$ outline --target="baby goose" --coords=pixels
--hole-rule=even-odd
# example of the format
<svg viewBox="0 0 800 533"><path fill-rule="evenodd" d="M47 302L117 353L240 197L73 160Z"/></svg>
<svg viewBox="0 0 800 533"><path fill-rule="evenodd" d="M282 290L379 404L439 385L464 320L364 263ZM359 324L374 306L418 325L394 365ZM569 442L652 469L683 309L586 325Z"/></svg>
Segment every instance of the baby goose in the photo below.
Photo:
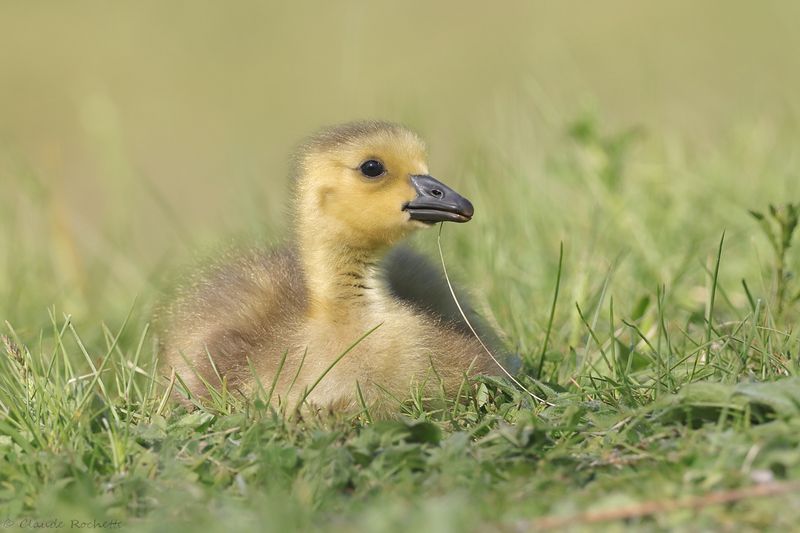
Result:
<svg viewBox="0 0 800 533"><path fill-rule="evenodd" d="M162 356L188 386L190 394L202 398L208 395L207 383L219 387L221 375L229 389L253 394L259 382L265 389L276 383L273 401L293 406L304 400L317 408L356 409L361 405L357 386L373 413L389 412L396 401L407 399L416 385L433 395L443 389L448 397L455 397L466 375L499 373L499 368L471 333L453 302L448 288L436 269L420 256L402 248L389 249L413 231L443 221L468 222L474 211L471 202L428 174L424 144L416 134L399 125L383 122L357 122L323 130L302 145L296 157L294 176L295 244L270 252L251 252L222 262L200 275L167 310L167 327L162 340ZM496 336L469 309L465 309L471 321L496 346Z"/></svg>

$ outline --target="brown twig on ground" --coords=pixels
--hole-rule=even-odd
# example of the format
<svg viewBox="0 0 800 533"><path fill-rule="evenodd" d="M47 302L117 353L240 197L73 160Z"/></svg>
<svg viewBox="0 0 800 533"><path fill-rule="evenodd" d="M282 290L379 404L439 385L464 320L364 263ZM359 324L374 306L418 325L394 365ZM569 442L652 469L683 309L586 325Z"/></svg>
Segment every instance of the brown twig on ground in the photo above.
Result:
<svg viewBox="0 0 800 533"><path fill-rule="evenodd" d="M632 518L637 518L684 509L700 509L708 506L734 502L746 499L753 498L779 495L794 492L800 492L800 482L770 482L742 488L715 492L677 500L658 501L652 500L633 505L612 509L596 511L590 511L568 516L546 516L526 523L524 529L538 530L555 529L581 524L592 524Z"/></svg>

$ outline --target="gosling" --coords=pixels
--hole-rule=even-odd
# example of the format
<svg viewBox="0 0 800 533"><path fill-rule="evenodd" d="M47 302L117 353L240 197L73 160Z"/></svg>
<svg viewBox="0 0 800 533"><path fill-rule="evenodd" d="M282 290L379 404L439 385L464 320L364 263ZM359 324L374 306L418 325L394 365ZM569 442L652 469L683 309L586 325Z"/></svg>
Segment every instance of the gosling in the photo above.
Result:
<svg viewBox="0 0 800 533"><path fill-rule="evenodd" d="M161 357L188 388L188 401L208 399L211 386L250 395L273 388L272 404L292 407L352 411L367 407L376 417L399 411L399 403L421 390L429 397L455 398L467 377L482 374L499 374L499 366L475 338L454 303L444 279L426 259L404 247L391 247L416 230L445 221L463 223L471 220L474 211L471 202L428 174L425 144L414 132L393 123L370 121L341 125L318 132L300 147L294 161L294 242L274 251L251 251L219 262L198 275L182 289L164 313L166 325L161 340ZM497 335L462 301L468 319L493 350L501 351Z"/></svg>

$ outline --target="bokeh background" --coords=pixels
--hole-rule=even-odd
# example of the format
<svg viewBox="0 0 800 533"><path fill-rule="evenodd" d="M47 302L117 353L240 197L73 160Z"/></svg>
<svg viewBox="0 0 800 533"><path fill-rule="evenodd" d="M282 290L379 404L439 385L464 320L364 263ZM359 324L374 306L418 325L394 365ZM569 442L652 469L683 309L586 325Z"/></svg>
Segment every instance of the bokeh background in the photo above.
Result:
<svg viewBox="0 0 800 533"><path fill-rule="evenodd" d="M237 236L248 235L275 242L286 234L287 157L296 142L322 125L363 118L395 119L414 127L429 141L433 174L474 197L478 215L470 225L446 228L445 248L459 260L460 275L486 298L504 329L524 338L525 320L504 314L505 303L551 292L559 241L566 243L570 298L578 301L594 273L604 274L620 255L629 255L631 282L652 289L684 275L687 263L703 277L695 256L713 252L722 230L732 232L732 255L755 256L746 209L797 197L800 100L800 4L791 1L613 2L354 2L4 2L0 8L0 241L2 316L31 335L48 323L47 307L95 322L123 315L137 297L151 302L167 272ZM627 135L635 139L625 153L623 178L602 182L611 144ZM725 274L734 279L760 270L758 261L732 264ZM531 308L535 322L546 317L547 304Z"/></svg>

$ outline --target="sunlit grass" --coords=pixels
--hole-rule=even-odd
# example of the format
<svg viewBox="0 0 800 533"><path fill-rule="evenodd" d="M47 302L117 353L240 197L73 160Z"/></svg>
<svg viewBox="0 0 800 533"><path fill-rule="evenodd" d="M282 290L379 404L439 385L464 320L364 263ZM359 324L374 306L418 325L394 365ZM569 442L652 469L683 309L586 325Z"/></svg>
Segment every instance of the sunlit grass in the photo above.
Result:
<svg viewBox="0 0 800 533"><path fill-rule="evenodd" d="M800 474L800 388L798 358L797 246L788 206L769 214L766 205L797 198L797 182L779 173L752 185L742 168L777 169L782 158L795 159L794 131L782 131L771 148L743 155L736 140L723 142L706 158L668 148L657 132L616 134L594 119L582 119L564 131L550 153L494 153L490 146L466 154L461 165L463 188L478 206L475 221L463 227L445 227L441 243L446 264L473 293L523 362L515 378L542 403L508 380L488 378L465 384L458 402L432 404L417 394L398 409L400 420L375 422L368 412L312 416L270 408L267 394L247 399L225 392L192 413L168 400L170 389L181 386L158 369L149 312L170 272L178 272L184 256L166 257L148 272L134 260L124 266L125 243L109 235L71 271L64 258L81 234L66 235L60 245L55 201L38 201L31 191L16 207L6 201L4 227L8 235L39 235L5 249L3 289L6 337L0 351L0 484L3 509L9 518L56 516L72 519L116 519L143 530L177 527L223 530L258 527L277 530L289 528L470 530L589 523L621 512L631 526L785 528L797 522L797 493L791 483ZM139 279L136 300L122 298L113 285ZM428 231L414 241L435 254L436 236ZM760 234L758 224L770 221L781 240ZM24 216L52 222L23 228ZM162 212L166 228L177 213ZM654 500L671 503L650 512Z"/></svg>

